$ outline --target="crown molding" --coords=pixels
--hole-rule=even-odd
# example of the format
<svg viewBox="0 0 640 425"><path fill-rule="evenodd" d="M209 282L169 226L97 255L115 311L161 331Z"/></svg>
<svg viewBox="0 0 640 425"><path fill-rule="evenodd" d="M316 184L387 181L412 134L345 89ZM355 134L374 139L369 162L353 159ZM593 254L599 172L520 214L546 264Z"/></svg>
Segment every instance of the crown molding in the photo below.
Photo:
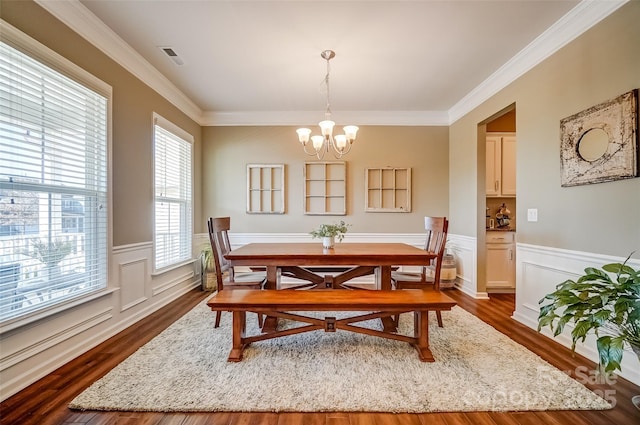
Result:
<svg viewBox="0 0 640 425"><path fill-rule="evenodd" d="M35 0L35 2L54 16L143 82L153 89L188 116L202 126L202 110L170 81L97 17L78 0L58 1Z"/></svg>
<svg viewBox="0 0 640 425"><path fill-rule="evenodd" d="M459 101L449 110L449 124L452 124L474 109L560 49L625 4L629 0L583 0L544 32Z"/></svg>
<svg viewBox="0 0 640 425"><path fill-rule="evenodd" d="M318 111L261 111L239 112L215 112L207 111L203 114L202 125L209 126L279 126L283 125L300 126L307 126L312 123L316 123L323 119L323 114ZM448 111L332 111L333 118L339 120L339 124L357 123L359 125L417 126L445 126L449 125Z"/></svg>
<svg viewBox="0 0 640 425"><path fill-rule="evenodd" d="M333 112L344 122L356 122L362 125L428 126L451 125L561 48L625 4L630 0L584 0L571 10L447 111L355 111ZM59 1L35 0L38 4L157 92L195 121L201 126L298 125L307 125L320 119L317 111L265 111L231 112L202 111L199 107L138 53L77 0Z"/></svg>

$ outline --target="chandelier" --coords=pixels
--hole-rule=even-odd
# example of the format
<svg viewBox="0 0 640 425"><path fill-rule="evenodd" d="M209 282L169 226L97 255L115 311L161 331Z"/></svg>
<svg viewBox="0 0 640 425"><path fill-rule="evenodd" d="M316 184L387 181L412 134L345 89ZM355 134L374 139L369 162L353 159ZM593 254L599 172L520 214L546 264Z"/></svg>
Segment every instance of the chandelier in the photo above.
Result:
<svg viewBox="0 0 640 425"><path fill-rule="evenodd" d="M319 123L321 135L315 135L311 136L311 130L307 128L300 128L296 130L300 142L303 146L303 149L306 154L322 159L330 149L337 160L349 152L354 141L358 130L357 126L350 125L343 127L344 134L337 135L333 136L333 129L335 122L331 120L329 80L330 70L330 60L335 56L335 52L331 50L326 50L321 53L321 57L326 60L327 67L327 71L323 82L326 86L326 95L327 99L325 115L325 120ZM310 152L308 149L309 140L314 151Z"/></svg>

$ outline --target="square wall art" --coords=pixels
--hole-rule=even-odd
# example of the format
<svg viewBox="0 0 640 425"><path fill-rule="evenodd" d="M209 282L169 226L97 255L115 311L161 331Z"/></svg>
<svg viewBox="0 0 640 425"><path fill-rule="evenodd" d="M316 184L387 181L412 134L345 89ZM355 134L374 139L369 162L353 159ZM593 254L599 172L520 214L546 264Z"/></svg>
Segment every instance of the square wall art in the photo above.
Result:
<svg viewBox="0 0 640 425"><path fill-rule="evenodd" d="M565 187L605 182L638 177L639 148L638 137L638 88L610 100L589 108L560 121L561 144L560 148L561 160L561 186Z"/></svg>

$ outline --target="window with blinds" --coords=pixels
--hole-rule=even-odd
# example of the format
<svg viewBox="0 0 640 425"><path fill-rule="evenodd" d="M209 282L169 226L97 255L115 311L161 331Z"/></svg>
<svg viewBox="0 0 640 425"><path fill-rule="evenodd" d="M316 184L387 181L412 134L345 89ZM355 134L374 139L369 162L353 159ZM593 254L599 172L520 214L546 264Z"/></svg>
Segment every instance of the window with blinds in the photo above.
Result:
<svg viewBox="0 0 640 425"><path fill-rule="evenodd" d="M108 139L107 132L109 93L98 93L2 41L0 45L0 322L22 316L93 292L107 286L107 262L108 230L107 201ZM3 26L3 38L10 32ZM73 67L71 74L79 71Z"/></svg>
<svg viewBox="0 0 640 425"><path fill-rule="evenodd" d="M155 123L154 140L155 211L154 228L154 267L156 271L176 265L192 259L192 137L162 118L156 115L154 119Z"/></svg>

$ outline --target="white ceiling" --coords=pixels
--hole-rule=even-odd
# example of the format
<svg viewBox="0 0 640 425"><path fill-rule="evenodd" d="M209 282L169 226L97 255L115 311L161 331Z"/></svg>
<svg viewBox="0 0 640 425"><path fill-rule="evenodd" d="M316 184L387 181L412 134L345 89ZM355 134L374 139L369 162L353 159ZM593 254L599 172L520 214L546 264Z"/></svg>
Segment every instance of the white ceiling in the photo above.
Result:
<svg viewBox="0 0 640 425"><path fill-rule="evenodd" d="M68 17L64 21L86 37L93 31L93 40L107 40L105 24L119 36L134 52L128 51L129 59L138 54L158 71L164 86L158 91L174 91L174 103L187 102L191 107L187 109L199 123L213 125L254 124L296 124L304 120L318 121L324 117L325 97L321 84L327 68L320 52L331 48L337 55L331 62L331 107L335 121L346 124L347 119L361 120L353 124L448 124L464 111L463 105L481 90L489 95L532 66L611 12L614 8L593 12L594 5L574 0L490 0L338 1L206 0L123 1L83 0L75 3L76 15L81 8L84 24ZM60 18L66 13L56 1L39 0L40 4ZM178 67L158 47L171 47L185 64ZM103 35L99 38L95 33L98 26Z"/></svg>

